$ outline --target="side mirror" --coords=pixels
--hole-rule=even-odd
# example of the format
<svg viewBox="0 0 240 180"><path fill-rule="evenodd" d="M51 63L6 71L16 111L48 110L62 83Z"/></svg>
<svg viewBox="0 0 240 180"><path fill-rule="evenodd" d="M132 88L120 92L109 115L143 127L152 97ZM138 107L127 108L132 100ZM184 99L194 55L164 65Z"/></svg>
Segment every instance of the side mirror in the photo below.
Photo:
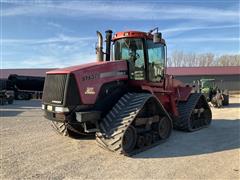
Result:
<svg viewBox="0 0 240 180"><path fill-rule="evenodd" d="M154 33L153 36L153 42L156 43L161 43L162 41L162 34L160 33Z"/></svg>

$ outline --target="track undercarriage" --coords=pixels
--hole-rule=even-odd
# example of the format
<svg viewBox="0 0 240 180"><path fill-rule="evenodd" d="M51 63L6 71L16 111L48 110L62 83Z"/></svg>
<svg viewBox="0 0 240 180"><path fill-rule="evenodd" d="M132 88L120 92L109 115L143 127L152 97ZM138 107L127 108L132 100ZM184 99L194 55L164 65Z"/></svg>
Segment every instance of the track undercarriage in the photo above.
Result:
<svg viewBox="0 0 240 180"><path fill-rule="evenodd" d="M130 156L162 143L169 138L173 127L176 129L192 132L208 126L211 122L211 111L204 96L196 93L190 95L189 100L185 102L179 102L178 107L180 115L180 118L172 120L164 108L159 102L154 95L146 93L127 93L119 99L119 100L108 114L103 118L99 124L99 130L96 134L96 140L100 147L111 151ZM65 123L52 122L54 129L62 135L73 136L77 136L86 135L81 127L73 127L72 125Z"/></svg>
<svg viewBox="0 0 240 180"><path fill-rule="evenodd" d="M122 97L105 118L101 121L100 126L100 132L96 132L96 139L100 146L111 151L115 151L121 154L128 155L132 155L137 153L147 148L162 142L170 136L172 129L172 122L170 118L165 111L161 104L157 101L153 95L144 93L127 93Z"/></svg>
<svg viewBox="0 0 240 180"><path fill-rule="evenodd" d="M212 114L209 106L208 103L203 94L198 93L195 93L191 94L187 102L179 102L178 104L178 108L180 115L178 119L174 121L174 128L180 130L187 131L191 132L199 130L210 125L212 118Z"/></svg>

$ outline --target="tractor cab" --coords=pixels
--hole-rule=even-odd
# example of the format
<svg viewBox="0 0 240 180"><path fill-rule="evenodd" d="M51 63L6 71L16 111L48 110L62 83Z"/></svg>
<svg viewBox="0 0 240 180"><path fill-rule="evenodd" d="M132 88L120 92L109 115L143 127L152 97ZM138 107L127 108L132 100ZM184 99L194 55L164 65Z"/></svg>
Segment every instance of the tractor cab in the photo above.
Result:
<svg viewBox="0 0 240 180"><path fill-rule="evenodd" d="M216 86L215 79L202 79L200 80L201 86L201 92L204 93L209 93L210 90L216 89Z"/></svg>
<svg viewBox="0 0 240 180"><path fill-rule="evenodd" d="M112 61L127 60L129 67L129 78L132 80L147 80L153 82L158 82L164 78L165 67L166 61L166 46L165 41L162 37L161 33L159 33L157 27L149 32L130 31L120 32L116 33L112 38L112 31L110 30L106 31L106 52L104 53L102 51L103 47L102 46L102 38L101 33L97 32L99 37L98 46L96 49L97 51L97 55L98 61L103 61L103 53L105 56L105 61ZM158 31L157 32L153 34L154 31Z"/></svg>
<svg viewBox="0 0 240 180"><path fill-rule="evenodd" d="M164 76L164 70L166 59L166 48L165 41L161 37L161 33L157 33L153 35L150 33L141 32L133 31L126 32L120 32L115 34L113 38L113 55L112 59L116 61L119 60L127 60L129 64L129 71L130 79L135 80L148 80L154 82L159 82ZM154 36L160 36L159 37L154 43Z"/></svg>

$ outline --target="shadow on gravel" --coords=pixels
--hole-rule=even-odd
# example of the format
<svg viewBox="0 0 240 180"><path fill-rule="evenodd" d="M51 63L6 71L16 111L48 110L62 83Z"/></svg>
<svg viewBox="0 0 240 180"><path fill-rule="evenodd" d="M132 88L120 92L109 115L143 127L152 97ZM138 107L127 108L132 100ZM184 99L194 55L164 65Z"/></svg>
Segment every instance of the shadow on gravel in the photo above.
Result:
<svg viewBox="0 0 240 180"><path fill-rule="evenodd" d="M229 103L229 105L227 106L223 106L223 109L228 108L240 108L240 103Z"/></svg>
<svg viewBox="0 0 240 180"><path fill-rule="evenodd" d="M95 138L96 140L95 135L85 135L87 136L81 135L75 135L73 136L69 136L72 138L78 140L95 140Z"/></svg>
<svg viewBox="0 0 240 180"><path fill-rule="evenodd" d="M172 135L168 141L158 146L136 155L132 158L160 158L179 157L186 156L207 154L212 153L235 149L240 147L240 134L239 130L240 126L240 119L233 120L219 119L213 121L210 127L201 130L196 132L190 133L183 132L177 131L173 131Z"/></svg>
<svg viewBox="0 0 240 180"><path fill-rule="evenodd" d="M0 111L0 117L11 117L16 116L24 112L25 111Z"/></svg>

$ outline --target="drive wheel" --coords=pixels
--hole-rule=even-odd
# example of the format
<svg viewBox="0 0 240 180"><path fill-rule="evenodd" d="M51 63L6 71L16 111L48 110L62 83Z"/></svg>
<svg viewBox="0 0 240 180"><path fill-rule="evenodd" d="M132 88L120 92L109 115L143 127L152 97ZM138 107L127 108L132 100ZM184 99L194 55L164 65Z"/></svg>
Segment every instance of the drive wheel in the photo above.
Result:
<svg viewBox="0 0 240 180"><path fill-rule="evenodd" d="M222 102L223 106L225 106L229 105L229 95L223 94L223 98L224 98Z"/></svg>
<svg viewBox="0 0 240 180"><path fill-rule="evenodd" d="M122 144L122 148L125 153L127 153L131 152L134 148L136 144L137 140L137 134L136 129L132 126L130 125L125 132L123 138Z"/></svg>
<svg viewBox="0 0 240 180"><path fill-rule="evenodd" d="M160 139L164 140L168 138L170 136L172 129L171 121L165 116L166 117L161 118L158 124L158 132Z"/></svg>
<svg viewBox="0 0 240 180"><path fill-rule="evenodd" d="M209 109L205 109L204 114L204 124L208 126L209 125L210 125L212 120L211 115L211 110Z"/></svg>
<svg viewBox="0 0 240 180"><path fill-rule="evenodd" d="M4 99L2 97L0 100L0 105L4 105L5 103Z"/></svg>
<svg viewBox="0 0 240 180"><path fill-rule="evenodd" d="M20 93L17 95L17 99L20 100L25 100L26 98L25 94L24 93Z"/></svg>
<svg viewBox="0 0 240 180"><path fill-rule="evenodd" d="M8 99L8 104L13 104L13 100L14 102L13 98L9 98L11 99Z"/></svg>

